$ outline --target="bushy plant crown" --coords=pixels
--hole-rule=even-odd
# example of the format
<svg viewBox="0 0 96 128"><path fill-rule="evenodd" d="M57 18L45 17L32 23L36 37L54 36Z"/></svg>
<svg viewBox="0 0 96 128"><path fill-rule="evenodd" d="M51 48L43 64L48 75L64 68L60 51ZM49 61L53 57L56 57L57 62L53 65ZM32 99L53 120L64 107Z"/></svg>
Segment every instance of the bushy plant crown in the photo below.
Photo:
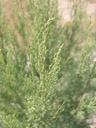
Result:
<svg viewBox="0 0 96 128"><path fill-rule="evenodd" d="M23 4L18 0L13 0L13 23L10 23L10 21L4 12L1 4L0 9L0 122L1 128L89 128L90 125L88 120L93 116L96 109L96 98L95 93L96 89L95 85L96 81L96 48L95 39L91 32L91 28L92 24L90 19L87 15L85 9L85 5L81 1L73 0L72 3L70 14L72 21L61 22L61 20L58 14L58 0L29 0Z"/></svg>

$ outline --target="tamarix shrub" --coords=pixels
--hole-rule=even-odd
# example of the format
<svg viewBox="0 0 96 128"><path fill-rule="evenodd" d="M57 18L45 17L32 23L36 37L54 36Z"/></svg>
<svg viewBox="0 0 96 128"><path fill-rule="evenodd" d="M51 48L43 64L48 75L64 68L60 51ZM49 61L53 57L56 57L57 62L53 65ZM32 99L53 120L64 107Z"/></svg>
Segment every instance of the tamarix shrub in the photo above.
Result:
<svg viewBox="0 0 96 128"><path fill-rule="evenodd" d="M96 109L96 89L95 85L96 81L96 45L94 36L91 32L91 28L92 24L90 19L87 15L85 10L85 5L83 2L74 0L72 2L72 6L70 6L70 15L71 21L67 23L67 21L62 21L66 24L61 24L61 19L58 14L58 0L29 0L23 3L18 0L14 0L12 4L13 4L13 16L12 23L4 11L3 6L0 6L0 127L3 128L90 128L90 120L95 113Z"/></svg>

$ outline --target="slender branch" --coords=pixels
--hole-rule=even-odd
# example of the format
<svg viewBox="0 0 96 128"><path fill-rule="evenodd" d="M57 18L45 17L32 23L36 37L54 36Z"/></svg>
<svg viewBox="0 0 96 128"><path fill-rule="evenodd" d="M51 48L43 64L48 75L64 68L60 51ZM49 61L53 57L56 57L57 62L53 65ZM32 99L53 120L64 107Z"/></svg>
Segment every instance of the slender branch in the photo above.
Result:
<svg viewBox="0 0 96 128"><path fill-rule="evenodd" d="M90 76L88 80L89 81L87 81L84 89L76 101L78 101L77 105L76 106L74 114L72 115L68 121L68 122L71 121L72 121L72 120L76 114L77 114L79 105L82 98L86 92L86 91L90 85L91 81L94 71L94 70L96 66L96 62L95 62L91 72L90 75Z"/></svg>

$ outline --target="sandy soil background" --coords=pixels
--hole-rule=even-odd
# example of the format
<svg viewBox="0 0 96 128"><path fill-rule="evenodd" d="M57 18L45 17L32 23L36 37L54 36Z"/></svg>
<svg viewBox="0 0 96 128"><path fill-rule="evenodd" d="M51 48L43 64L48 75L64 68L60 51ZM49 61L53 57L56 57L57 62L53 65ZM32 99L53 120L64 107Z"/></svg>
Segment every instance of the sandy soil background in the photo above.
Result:
<svg viewBox="0 0 96 128"><path fill-rule="evenodd" d="M96 23L95 24L96 20L96 0L87 0L88 1L87 12L90 17L91 15L92 21L92 23L93 21L95 25ZM69 5L69 1L71 0L58 0L59 6L59 10L62 11L63 16L66 17L67 21L69 18L68 11ZM12 0L2 0L2 3L8 17L10 17L11 21L12 19L12 12L11 14L12 10ZM22 2L26 0L21 0ZM83 0L85 1L87 1L85 0Z"/></svg>

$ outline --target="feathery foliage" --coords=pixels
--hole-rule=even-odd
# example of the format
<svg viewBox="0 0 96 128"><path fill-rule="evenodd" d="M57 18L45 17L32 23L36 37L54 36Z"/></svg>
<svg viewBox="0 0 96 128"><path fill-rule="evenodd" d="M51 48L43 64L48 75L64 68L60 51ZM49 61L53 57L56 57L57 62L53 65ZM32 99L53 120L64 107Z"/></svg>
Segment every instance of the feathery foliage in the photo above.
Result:
<svg viewBox="0 0 96 128"><path fill-rule="evenodd" d="M96 89L95 85L96 79L96 48L95 39L91 32L91 23L90 19L87 15L85 9L82 9L86 6L81 1L73 0L70 15L72 21L68 22L67 21L63 24L60 24L61 20L58 14L58 0L29 0L23 4L18 0L13 0L13 7L14 5L13 11L14 17L13 24L11 24L0 5L0 120L1 128L89 128L90 125L88 121L93 114L96 110L96 99L95 93Z"/></svg>

